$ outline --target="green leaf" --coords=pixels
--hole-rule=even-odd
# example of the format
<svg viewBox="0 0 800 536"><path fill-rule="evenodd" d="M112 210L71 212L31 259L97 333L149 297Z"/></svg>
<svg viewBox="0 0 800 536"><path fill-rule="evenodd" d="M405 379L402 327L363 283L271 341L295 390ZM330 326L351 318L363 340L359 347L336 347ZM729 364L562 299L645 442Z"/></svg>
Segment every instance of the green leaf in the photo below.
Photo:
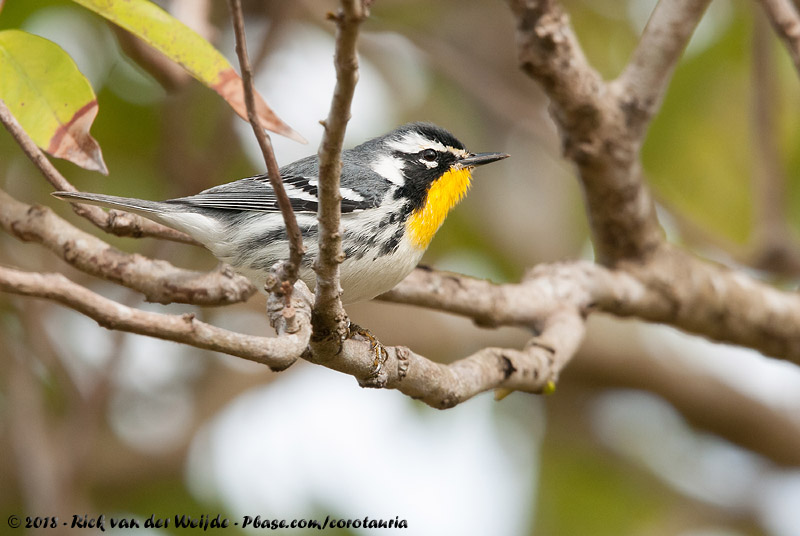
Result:
<svg viewBox="0 0 800 536"><path fill-rule="evenodd" d="M0 96L35 143L53 156L66 159L84 168L107 174L100 147L88 132L98 112L96 97L89 83L66 52L57 45L43 38L18 30L0 31Z"/></svg>
<svg viewBox="0 0 800 536"><path fill-rule="evenodd" d="M132 33L182 66L194 77L218 93L242 118L247 119L242 80L224 56L202 37L191 29L148 0L72 0ZM257 114L264 128L305 144L305 139L279 118L257 92L255 96Z"/></svg>

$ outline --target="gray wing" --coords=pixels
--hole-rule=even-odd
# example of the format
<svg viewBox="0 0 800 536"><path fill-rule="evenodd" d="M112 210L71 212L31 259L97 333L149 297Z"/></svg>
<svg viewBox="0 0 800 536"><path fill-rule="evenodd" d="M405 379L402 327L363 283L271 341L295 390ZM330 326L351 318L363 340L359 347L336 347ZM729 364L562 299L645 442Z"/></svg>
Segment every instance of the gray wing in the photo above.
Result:
<svg viewBox="0 0 800 536"><path fill-rule="evenodd" d="M240 180L214 187L191 196L169 200L168 203L226 210L273 212L279 212L277 200L266 174ZM281 178L295 212L317 213L318 204L318 160L315 155L297 161L281 168ZM342 214L363 210L377 206L383 198L386 188L381 192L367 184L360 188L360 181L355 186L342 186ZM344 159L342 177L362 178L365 173L360 167ZM370 169L366 171L375 175Z"/></svg>

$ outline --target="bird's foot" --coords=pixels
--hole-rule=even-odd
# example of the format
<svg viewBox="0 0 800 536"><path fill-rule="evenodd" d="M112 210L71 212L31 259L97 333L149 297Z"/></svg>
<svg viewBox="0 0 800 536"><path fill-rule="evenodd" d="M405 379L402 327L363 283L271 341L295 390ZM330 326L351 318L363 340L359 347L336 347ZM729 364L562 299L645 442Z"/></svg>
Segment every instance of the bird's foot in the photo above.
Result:
<svg viewBox="0 0 800 536"><path fill-rule="evenodd" d="M373 365L372 370L369 376L365 381L361 382L363 386L374 387L381 387L386 382L387 376L383 369L388 357L388 352L383 345L369 330L351 322L349 325L349 330L348 339L358 335L370 342L370 349L373 355Z"/></svg>

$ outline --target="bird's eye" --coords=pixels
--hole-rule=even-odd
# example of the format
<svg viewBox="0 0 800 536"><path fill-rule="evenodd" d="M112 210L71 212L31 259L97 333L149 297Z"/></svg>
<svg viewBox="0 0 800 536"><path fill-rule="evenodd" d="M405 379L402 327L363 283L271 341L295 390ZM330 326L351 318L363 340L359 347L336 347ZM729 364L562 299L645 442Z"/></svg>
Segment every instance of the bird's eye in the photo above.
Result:
<svg viewBox="0 0 800 536"><path fill-rule="evenodd" d="M423 159L427 161L432 162L436 160L438 155L436 151L432 149L426 149L421 152L421 155Z"/></svg>

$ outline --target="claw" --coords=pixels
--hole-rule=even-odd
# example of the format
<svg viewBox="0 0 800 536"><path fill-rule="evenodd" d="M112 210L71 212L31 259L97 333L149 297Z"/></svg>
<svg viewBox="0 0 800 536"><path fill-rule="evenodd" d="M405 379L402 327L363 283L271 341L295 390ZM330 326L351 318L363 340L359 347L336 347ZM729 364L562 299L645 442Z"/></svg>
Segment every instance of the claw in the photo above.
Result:
<svg viewBox="0 0 800 536"><path fill-rule="evenodd" d="M382 370L384 364L388 358L388 353L386 349L368 329L361 327L354 323L350 323L349 328L349 333L348 338L358 335L362 336L370 342L370 348L374 355L372 376L377 376Z"/></svg>

